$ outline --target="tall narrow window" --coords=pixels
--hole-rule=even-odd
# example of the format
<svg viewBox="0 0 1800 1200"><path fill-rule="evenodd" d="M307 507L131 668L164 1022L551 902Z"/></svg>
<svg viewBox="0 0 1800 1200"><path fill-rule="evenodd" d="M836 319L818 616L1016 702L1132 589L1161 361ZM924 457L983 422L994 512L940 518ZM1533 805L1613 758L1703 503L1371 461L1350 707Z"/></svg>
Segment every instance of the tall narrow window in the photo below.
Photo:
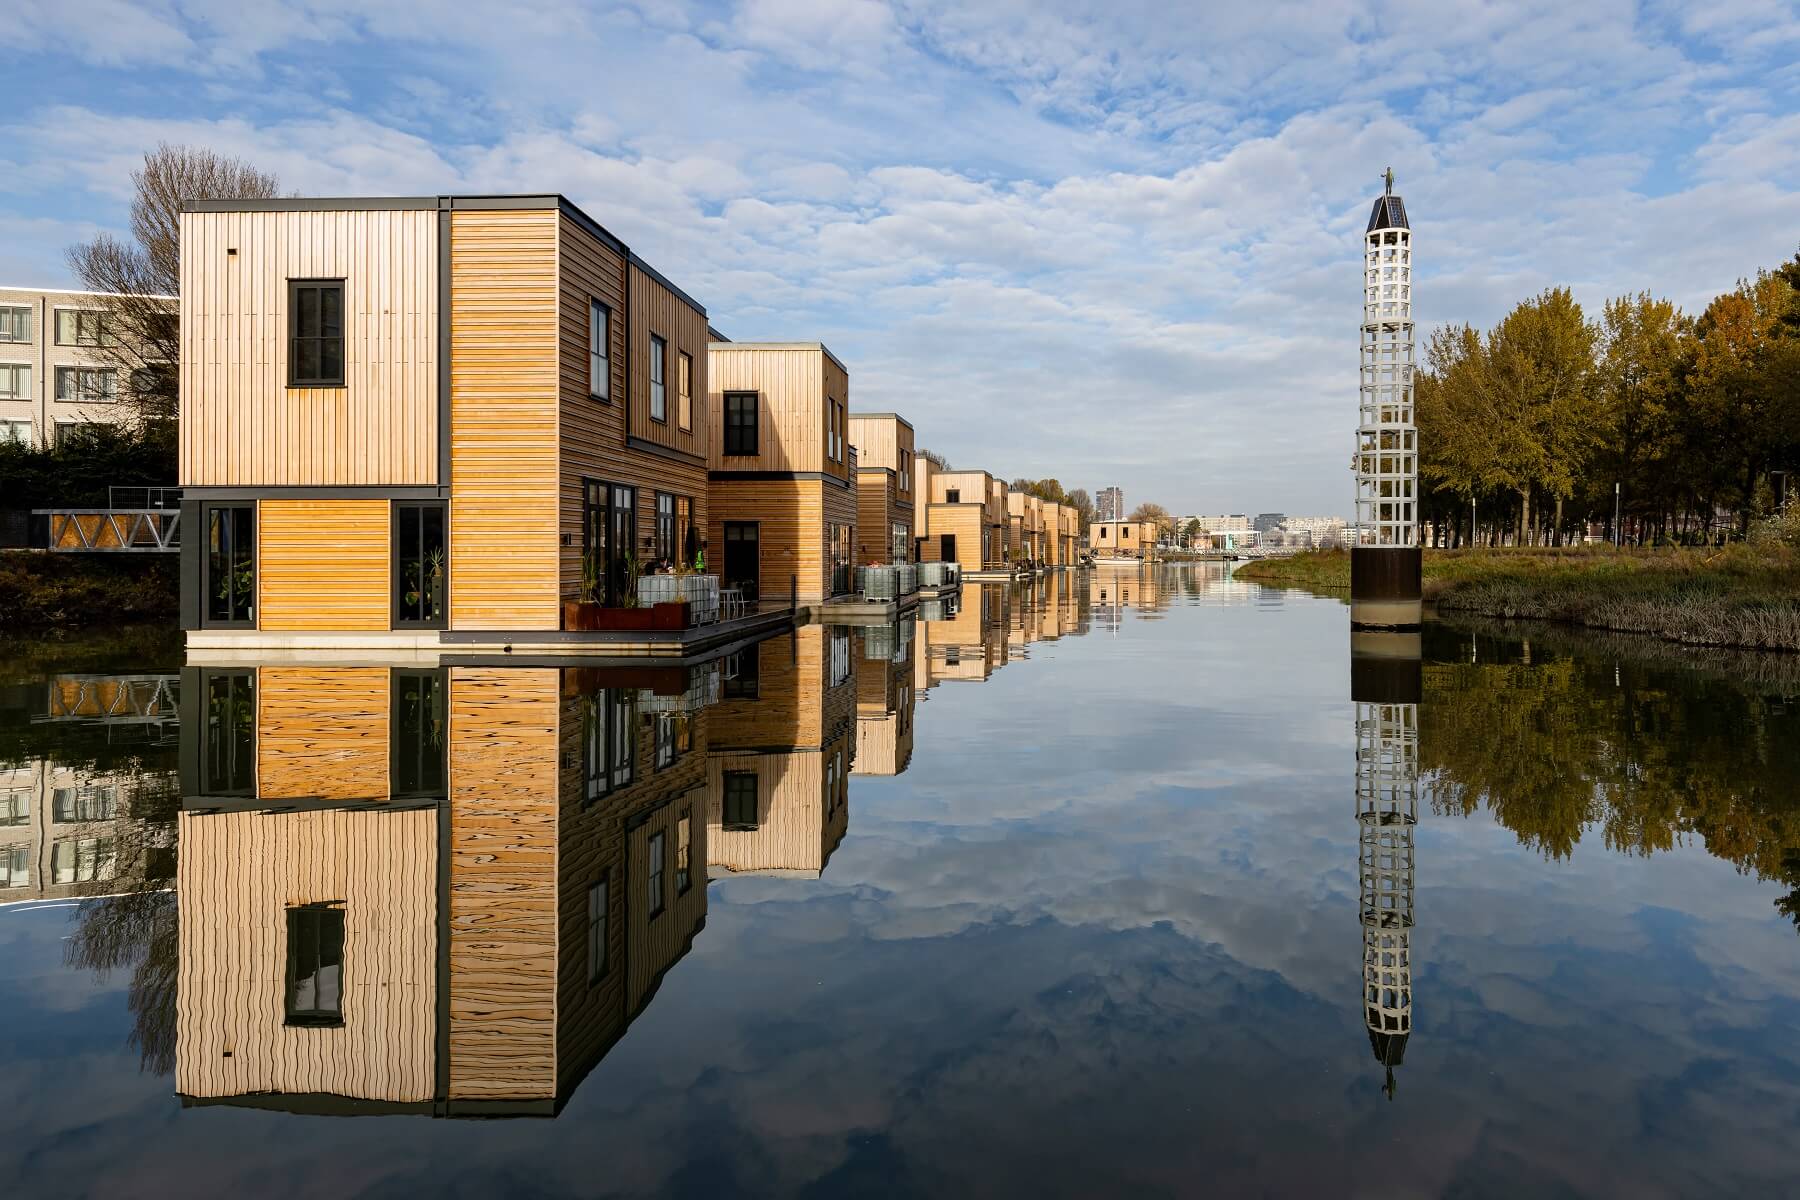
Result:
<svg viewBox="0 0 1800 1200"><path fill-rule="evenodd" d="M758 454L758 395L753 392L731 392L724 395L724 450L725 455L752 456Z"/></svg>
<svg viewBox="0 0 1800 1200"><path fill-rule="evenodd" d="M759 823L757 796L757 775L752 772L727 771L723 773L722 829L729 832L756 831Z"/></svg>
<svg viewBox="0 0 1800 1200"><path fill-rule="evenodd" d="M345 934L345 910L333 905L315 904L287 909L288 966L286 980L286 1025L335 1027L343 1025L342 996Z"/></svg>
<svg viewBox="0 0 1800 1200"><path fill-rule="evenodd" d="M631 782L635 776L636 744L633 727L634 707L629 689L601 689L589 696L584 707L583 750L584 798L590 802L605 796Z"/></svg>
<svg viewBox="0 0 1800 1200"><path fill-rule="evenodd" d="M437 798L447 794L447 680L438 670L395 670L391 678L390 755L391 790L397 798Z"/></svg>
<svg viewBox="0 0 1800 1200"><path fill-rule="evenodd" d="M676 511L676 497L667 493L656 493L654 498L655 508L655 554L658 559L675 562L679 553Z"/></svg>
<svg viewBox="0 0 1800 1200"><path fill-rule="evenodd" d="M903 493L910 492L910 482L912 473L911 452L903 449L899 453L898 490Z"/></svg>
<svg viewBox="0 0 1800 1200"><path fill-rule="evenodd" d="M253 506L215 505L207 507L206 603L205 624L212 626L248 626L254 623L256 582L254 533L255 511Z"/></svg>
<svg viewBox="0 0 1800 1200"><path fill-rule="evenodd" d="M0 342L22 343L31 341L31 308L27 306L0 305Z"/></svg>
<svg viewBox="0 0 1800 1200"><path fill-rule="evenodd" d="M393 513L394 566L394 623L397 627L444 628L447 622L447 569L446 506L443 501L395 502Z"/></svg>
<svg viewBox="0 0 1800 1200"><path fill-rule="evenodd" d="M255 671L209 671L202 672L202 692L205 708L201 733L201 793L208 796L247 795L254 793L255 729Z"/></svg>
<svg viewBox="0 0 1800 1200"><path fill-rule="evenodd" d="M684 809L677 822L676 869L676 891L678 895L686 894L690 890L692 882L691 861L691 817L689 811Z"/></svg>
<svg viewBox="0 0 1800 1200"><path fill-rule="evenodd" d="M693 519L692 502L690 497L680 496L676 498L676 529L680 544L681 561L688 567L694 567L699 554L699 533Z"/></svg>
<svg viewBox="0 0 1800 1200"><path fill-rule="evenodd" d="M289 280L289 360L288 383L290 387L342 387L345 381L344 280Z"/></svg>
<svg viewBox="0 0 1800 1200"><path fill-rule="evenodd" d="M665 338L652 334L650 340L650 416L653 421L667 422L666 386L666 360L667 344Z"/></svg>
<svg viewBox="0 0 1800 1200"><path fill-rule="evenodd" d="M679 429L687 431L692 430L692 408L693 362L692 356L685 351L679 353L678 362L677 424Z"/></svg>
<svg viewBox="0 0 1800 1200"><path fill-rule="evenodd" d="M683 718L674 714L662 713L656 715L654 727L654 762L656 769L663 770L673 765L679 759Z"/></svg>
<svg viewBox="0 0 1800 1200"><path fill-rule="evenodd" d="M613 607L623 606L629 588L633 587L636 519L635 488L587 479L585 486L581 599Z"/></svg>
<svg viewBox="0 0 1800 1200"><path fill-rule="evenodd" d="M610 309L598 300L591 300L590 305L589 334L589 384L591 397L602 402L610 402Z"/></svg>
<svg viewBox="0 0 1800 1200"><path fill-rule="evenodd" d="M586 941L587 949L588 980L591 984L604 977L608 969L608 897L610 873L602 873L600 880L588 888Z"/></svg>
<svg viewBox="0 0 1800 1200"><path fill-rule="evenodd" d="M666 833L659 830L648 838L648 872L647 876L649 915L653 919L665 910L665 873Z"/></svg>

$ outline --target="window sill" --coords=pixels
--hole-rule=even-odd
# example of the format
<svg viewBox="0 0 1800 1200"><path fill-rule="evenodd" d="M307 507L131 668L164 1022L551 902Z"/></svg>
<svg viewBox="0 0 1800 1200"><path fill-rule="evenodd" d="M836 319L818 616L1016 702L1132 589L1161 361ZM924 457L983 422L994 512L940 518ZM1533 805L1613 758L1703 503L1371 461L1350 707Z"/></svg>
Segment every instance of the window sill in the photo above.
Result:
<svg viewBox="0 0 1800 1200"><path fill-rule="evenodd" d="M340 1017L321 1017L317 1018L303 1017L287 1017L284 1022L284 1027L293 1028L344 1028L344 1020Z"/></svg>
<svg viewBox="0 0 1800 1200"><path fill-rule="evenodd" d="M310 382L290 380L286 386L288 391L348 391L347 383L341 381L335 382L322 381L318 382Z"/></svg>
<svg viewBox="0 0 1800 1200"><path fill-rule="evenodd" d="M611 402L609 396L602 396L598 394L590 392L588 397L591 402L598 404L610 406Z"/></svg>

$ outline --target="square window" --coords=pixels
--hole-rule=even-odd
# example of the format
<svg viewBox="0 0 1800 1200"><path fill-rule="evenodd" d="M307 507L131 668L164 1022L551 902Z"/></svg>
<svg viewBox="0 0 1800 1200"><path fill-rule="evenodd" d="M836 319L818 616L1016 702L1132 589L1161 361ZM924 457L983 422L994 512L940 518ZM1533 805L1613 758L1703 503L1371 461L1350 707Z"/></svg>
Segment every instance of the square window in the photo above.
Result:
<svg viewBox="0 0 1800 1200"><path fill-rule="evenodd" d="M31 398L31 368L29 364L19 363L0 363L0 399L26 400Z"/></svg>
<svg viewBox="0 0 1800 1200"><path fill-rule="evenodd" d="M31 310L29 306L0 305L0 342L21 343L31 341Z"/></svg>

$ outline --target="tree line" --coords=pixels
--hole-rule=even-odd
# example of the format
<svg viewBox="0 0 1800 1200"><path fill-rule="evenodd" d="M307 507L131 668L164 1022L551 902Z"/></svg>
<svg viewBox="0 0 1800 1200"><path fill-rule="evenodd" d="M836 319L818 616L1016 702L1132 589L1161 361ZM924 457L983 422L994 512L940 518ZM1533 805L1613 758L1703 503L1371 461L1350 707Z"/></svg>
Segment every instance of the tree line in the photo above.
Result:
<svg viewBox="0 0 1800 1200"><path fill-rule="evenodd" d="M1553 288L1521 303L1491 330L1449 325L1433 331L1416 382L1421 519L1435 545L1563 544L1596 522L1612 537L1617 484L1621 540L1632 543L1719 540L1748 533L1754 519L1771 513L1800 459L1800 257L1794 260L1756 275L1714 299L1697 318L1648 293L1610 299L1592 322L1567 288Z"/></svg>

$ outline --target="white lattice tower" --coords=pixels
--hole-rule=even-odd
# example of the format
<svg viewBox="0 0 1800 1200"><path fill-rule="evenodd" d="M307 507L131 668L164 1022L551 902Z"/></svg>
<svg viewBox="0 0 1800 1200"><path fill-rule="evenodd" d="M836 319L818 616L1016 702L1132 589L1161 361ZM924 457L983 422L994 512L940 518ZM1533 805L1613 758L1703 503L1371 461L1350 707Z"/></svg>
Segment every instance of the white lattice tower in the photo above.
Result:
<svg viewBox="0 0 1800 1200"><path fill-rule="evenodd" d="M1359 834L1360 917L1363 929L1363 980L1365 1019L1374 1053L1388 1071L1387 1091L1392 1095L1392 1069L1402 1061L1412 1018L1410 935L1414 920L1414 836L1418 806L1418 725L1416 704L1361 703L1357 704L1357 754L1356 799Z"/></svg>
<svg viewBox="0 0 1800 1200"><path fill-rule="evenodd" d="M1385 547L1411 547L1417 543L1417 433L1414 417L1414 331L1412 315L1410 230L1402 198L1392 195L1392 172L1387 173L1387 192L1375 203L1365 235L1365 299L1361 335L1360 412L1357 459L1357 520L1364 543Z"/></svg>

